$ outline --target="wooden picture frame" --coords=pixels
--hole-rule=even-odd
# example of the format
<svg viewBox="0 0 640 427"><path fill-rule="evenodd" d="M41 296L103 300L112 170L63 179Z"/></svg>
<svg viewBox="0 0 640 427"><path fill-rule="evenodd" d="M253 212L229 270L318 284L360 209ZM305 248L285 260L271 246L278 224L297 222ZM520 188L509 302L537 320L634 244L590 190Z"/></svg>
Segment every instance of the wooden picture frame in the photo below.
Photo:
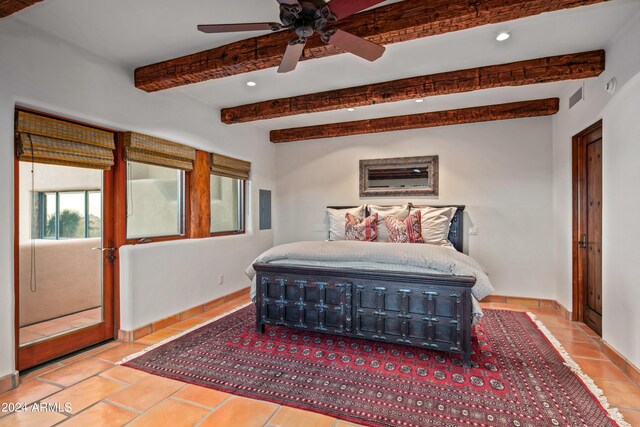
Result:
<svg viewBox="0 0 640 427"><path fill-rule="evenodd" d="M439 157L436 155L432 156L426 156L393 158L360 160L360 173L359 177L360 183L360 197L385 197L438 196L439 192ZM396 172L405 169L409 172L414 171L425 174L421 177L426 180L426 185L401 187L384 187L372 186L370 177L373 171L388 170L393 170Z"/></svg>

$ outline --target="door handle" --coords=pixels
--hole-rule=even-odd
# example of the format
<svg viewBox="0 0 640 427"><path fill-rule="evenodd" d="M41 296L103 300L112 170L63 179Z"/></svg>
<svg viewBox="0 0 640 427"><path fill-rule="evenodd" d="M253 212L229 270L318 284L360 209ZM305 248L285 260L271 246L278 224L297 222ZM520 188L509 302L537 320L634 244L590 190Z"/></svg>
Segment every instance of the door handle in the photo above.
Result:
<svg viewBox="0 0 640 427"><path fill-rule="evenodd" d="M588 243L587 239L587 235L586 234L582 234L581 239L582 240L578 241L578 246L581 248L587 248Z"/></svg>
<svg viewBox="0 0 640 427"><path fill-rule="evenodd" d="M91 249L93 251L98 250L102 252L108 252L108 256L107 257L109 261L113 261L115 260L115 256L114 253L116 249L114 248L107 248L95 247Z"/></svg>

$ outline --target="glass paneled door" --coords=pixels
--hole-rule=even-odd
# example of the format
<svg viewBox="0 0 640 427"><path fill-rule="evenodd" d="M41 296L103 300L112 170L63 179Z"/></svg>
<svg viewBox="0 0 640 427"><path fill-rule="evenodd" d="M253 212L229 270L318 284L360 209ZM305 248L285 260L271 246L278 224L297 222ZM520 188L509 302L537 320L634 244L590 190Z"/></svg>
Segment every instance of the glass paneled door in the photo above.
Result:
<svg viewBox="0 0 640 427"><path fill-rule="evenodd" d="M17 263L16 276L18 293L18 369L22 370L114 337L113 265L114 261L112 199L112 171L20 161L17 165L19 175L16 198L18 205L18 232L16 238Z"/></svg>

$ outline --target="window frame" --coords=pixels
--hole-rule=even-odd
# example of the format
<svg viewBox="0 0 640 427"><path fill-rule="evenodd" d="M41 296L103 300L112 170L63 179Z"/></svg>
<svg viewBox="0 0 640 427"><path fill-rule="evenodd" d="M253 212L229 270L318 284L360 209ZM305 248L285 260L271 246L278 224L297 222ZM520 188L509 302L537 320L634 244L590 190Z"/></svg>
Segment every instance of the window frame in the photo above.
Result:
<svg viewBox="0 0 640 427"><path fill-rule="evenodd" d="M130 245L144 244L158 242L163 242L177 240L181 240L190 238L190 231L191 225L190 214L191 210L189 196L191 188L191 171L187 171L176 169L174 170L182 172L183 180L183 187L181 192L182 202L182 208L180 214L183 226L182 233L180 234L164 236L152 236L136 238L127 238L128 228L128 217L127 213L128 199L128 165L129 161L123 158L122 161L123 166L124 186L122 193L118 199L124 208L124 220L123 227L125 244ZM146 164L139 162L132 162L135 163Z"/></svg>
<svg viewBox="0 0 640 427"><path fill-rule="evenodd" d="M37 196L38 202L41 208L39 215L40 231L38 240L48 240L52 241L71 240L76 240L94 238L89 235L89 197L90 193L97 193L101 195L101 209L103 204L102 197L102 189L92 189L90 190L74 190L52 191L38 191ZM73 193L84 194L84 237L60 237L60 195L64 193ZM47 211L42 207L46 207L45 200L48 195L55 195L55 218L56 222L55 231L55 236L46 238L45 234L47 226ZM34 217L32 208L32 219Z"/></svg>
<svg viewBox="0 0 640 427"><path fill-rule="evenodd" d="M212 232L209 225L210 236L213 237L240 235L246 234L246 194L247 180L243 179L235 178L233 179L237 179L241 182L240 189L242 194L239 198L240 205L239 208L239 218L241 226L238 230L232 231ZM209 207L211 218L213 218L213 209L211 209L211 202ZM209 185L211 190L210 184L211 180L209 178ZM212 173L211 176L217 175ZM216 176L222 176L221 174Z"/></svg>

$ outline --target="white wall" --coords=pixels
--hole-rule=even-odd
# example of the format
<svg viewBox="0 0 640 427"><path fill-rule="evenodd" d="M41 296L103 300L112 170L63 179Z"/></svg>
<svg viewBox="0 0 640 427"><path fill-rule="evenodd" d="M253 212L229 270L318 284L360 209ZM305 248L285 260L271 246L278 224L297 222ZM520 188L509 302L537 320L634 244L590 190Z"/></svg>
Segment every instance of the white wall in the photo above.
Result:
<svg viewBox="0 0 640 427"><path fill-rule="evenodd" d="M640 328L640 262L640 248L637 241L640 236L640 222L637 217L640 210L640 192L637 188L640 178L640 72L610 101L604 112L603 147L603 273L603 338L635 364L640 367L640 340L637 339Z"/></svg>
<svg viewBox="0 0 640 427"><path fill-rule="evenodd" d="M248 191L249 218L247 235L126 247L121 252L122 329L131 329L250 285L242 273L253 258L273 244L272 231L257 231L257 195L260 188L273 189L274 149L267 141L264 131L258 131L253 126L231 127L219 123L217 111L174 91L150 94L137 90L132 83L132 71L102 60L90 53L67 45L50 36L45 36L9 18L2 21L0 28L0 151L0 244L0 378L14 371L13 300L13 151L14 107L16 103L117 129L137 131L191 145L198 148L252 161L252 176ZM225 284L220 286L217 279L218 274L225 274Z"/></svg>
<svg viewBox="0 0 640 427"><path fill-rule="evenodd" d="M558 302L572 310L572 223L571 142L573 136L599 120L603 121L603 339L609 342L636 365L640 367L640 343L634 338L640 325L640 312L637 307L639 283L637 272L637 261L640 257L640 250L634 242L638 239L637 211L640 207L640 195L636 188L638 181L638 148L640 144L638 128L640 89L637 76L640 71L640 15L637 15L606 48L607 56L606 71L598 78L587 81L584 88L585 100L568 110L568 97L579 87L577 83L561 99L561 110L553 119L553 238L554 280L557 287ZM617 92L612 96L606 93L605 85L614 76L618 83Z"/></svg>
<svg viewBox="0 0 640 427"><path fill-rule="evenodd" d="M558 301L571 311L572 305L571 287L572 275L572 240L571 155L571 137L604 117L603 110L612 97L605 92L605 83L616 76L619 91L640 69L640 14L627 27L622 29L619 35L606 49L606 71L598 78L586 81L584 87L585 99L569 110L568 99L581 85L577 82L561 97L560 112L553 118L553 183L554 265L555 279L558 289ZM607 148L603 146L605 153Z"/></svg>
<svg viewBox="0 0 640 427"><path fill-rule="evenodd" d="M276 151L277 187L276 203L278 214L275 218L275 242L281 243L299 240L315 240L327 238L324 223L325 207L331 205L354 205L364 203L397 204L410 201L425 204L466 204L465 230L472 225L477 226L479 235L468 237L469 254L482 263L489 272L497 294L555 299L555 292L550 267L552 263L550 232L551 210L551 118L536 118L337 138L277 145ZM359 160L392 157L418 156L439 155L440 196L436 199L359 199Z"/></svg>

